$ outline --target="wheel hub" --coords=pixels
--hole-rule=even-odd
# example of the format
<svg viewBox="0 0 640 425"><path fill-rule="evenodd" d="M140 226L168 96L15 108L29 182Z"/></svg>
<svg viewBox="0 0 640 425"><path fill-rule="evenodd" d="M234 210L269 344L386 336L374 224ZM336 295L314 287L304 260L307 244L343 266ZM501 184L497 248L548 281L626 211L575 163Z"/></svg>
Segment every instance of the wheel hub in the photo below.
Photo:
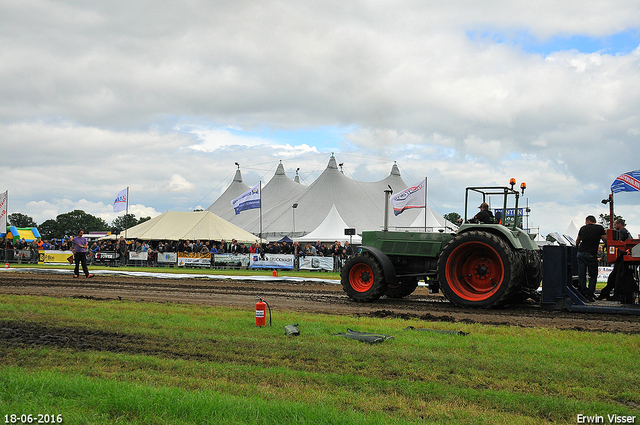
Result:
<svg viewBox="0 0 640 425"><path fill-rule="evenodd" d="M475 272L475 276L478 278L485 278L487 275L489 271L489 269L487 265L485 264L480 264L476 267Z"/></svg>

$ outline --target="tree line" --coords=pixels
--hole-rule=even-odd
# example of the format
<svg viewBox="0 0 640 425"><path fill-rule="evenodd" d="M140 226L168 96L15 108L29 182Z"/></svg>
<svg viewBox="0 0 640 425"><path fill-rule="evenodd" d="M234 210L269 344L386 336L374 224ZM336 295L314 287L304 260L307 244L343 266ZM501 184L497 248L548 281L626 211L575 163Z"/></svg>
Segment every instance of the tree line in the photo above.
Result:
<svg viewBox="0 0 640 425"><path fill-rule="evenodd" d="M127 229L151 219L151 217L142 217L137 219L134 214L125 214L114 219L112 223L108 223L103 219L92 215L80 210L75 210L70 212L58 215L55 219L48 219L38 225L30 216L18 212L7 215L8 225L20 228L28 228L33 227L37 228L43 240L57 239L75 235L80 229L86 233L93 232L111 232L115 234L122 232Z"/></svg>

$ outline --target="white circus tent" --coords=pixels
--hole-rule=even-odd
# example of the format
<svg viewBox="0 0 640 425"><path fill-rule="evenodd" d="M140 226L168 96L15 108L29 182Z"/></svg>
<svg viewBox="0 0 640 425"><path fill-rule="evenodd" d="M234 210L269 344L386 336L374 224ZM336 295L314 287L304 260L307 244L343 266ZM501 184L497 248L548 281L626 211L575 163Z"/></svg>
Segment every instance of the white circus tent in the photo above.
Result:
<svg viewBox="0 0 640 425"><path fill-rule="evenodd" d="M401 177L397 164L393 164L390 174L384 179L374 182L360 182L346 176L337 164L336 158L332 154L326 168L316 180L308 186L299 183L286 175L283 163L279 164L273 177L262 189L262 235L270 240L276 240L284 236L295 238L308 234L321 224L334 206L348 227L355 228L357 233L367 230L381 230L384 219L384 190L390 186L396 193L408 187ZM235 215L230 203L232 199L247 189L238 170L232 184L207 210L256 235L260 234L260 209L251 210ZM389 224L390 228L410 226L419 214L418 210L409 210L396 217L391 215Z"/></svg>

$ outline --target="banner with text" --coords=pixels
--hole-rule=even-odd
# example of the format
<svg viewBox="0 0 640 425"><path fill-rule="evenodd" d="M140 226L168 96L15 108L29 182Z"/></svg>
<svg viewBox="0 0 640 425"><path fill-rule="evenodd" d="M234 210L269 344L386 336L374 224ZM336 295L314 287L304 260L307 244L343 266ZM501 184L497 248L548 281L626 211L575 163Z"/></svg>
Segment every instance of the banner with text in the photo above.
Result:
<svg viewBox="0 0 640 425"><path fill-rule="evenodd" d="M299 260L299 270L315 270L319 271L322 270L333 271L333 265L334 261L333 257L308 256L306 257L301 257Z"/></svg>
<svg viewBox="0 0 640 425"><path fill-rule="evenodd" d="M211 254L191 253L180 252L177 259L179 267L189 266L206 267L211 267Z"/></svg>
<svg viewBox="0 0 640 425"><path fill-rule="evenodd" d="M262 260L259 254L251 254L251 260L250 267L253 268L285 269L293 269L295 256L291 254L266 254Z"/></svg>
<svg viewBox="0 0 640 425"><path fill-rule="evenodd" d="M250 254L213 254L213 267L249 267L250 261Z"/></svg>

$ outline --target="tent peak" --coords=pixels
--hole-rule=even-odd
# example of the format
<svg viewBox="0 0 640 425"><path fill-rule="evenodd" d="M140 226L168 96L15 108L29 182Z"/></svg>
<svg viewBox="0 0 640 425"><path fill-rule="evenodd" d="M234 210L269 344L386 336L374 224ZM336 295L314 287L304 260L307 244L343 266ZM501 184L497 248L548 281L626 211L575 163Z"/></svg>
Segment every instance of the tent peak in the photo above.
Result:
<svg viewBox="0 0 640 425"><path fill-rule="evenodd" d="M275 174L276 175L285 175L285 171L284 167L282 163L282 161L281 160L277 167Z"/></svg>
<svg viewBox="0 0 640 425"><path fill-rule="evenodd" d="M399 176L401 176L399 169L395 160L394 163L392 167L390 175Z"/></svg>
<svg viewBox="0 0 640 425"><path fill-rule="evenodd" d="M236 171L233 181L236 182L243 182L242 175L240 170L239 167Z"/></svg>
<svg viewBox="0 0 640 425"><path fill-rule="evenodd" d="M337 171L338 167L337 162L335 158L332 153L332 155L327 166L327 169L336 169Z"/></svg>

